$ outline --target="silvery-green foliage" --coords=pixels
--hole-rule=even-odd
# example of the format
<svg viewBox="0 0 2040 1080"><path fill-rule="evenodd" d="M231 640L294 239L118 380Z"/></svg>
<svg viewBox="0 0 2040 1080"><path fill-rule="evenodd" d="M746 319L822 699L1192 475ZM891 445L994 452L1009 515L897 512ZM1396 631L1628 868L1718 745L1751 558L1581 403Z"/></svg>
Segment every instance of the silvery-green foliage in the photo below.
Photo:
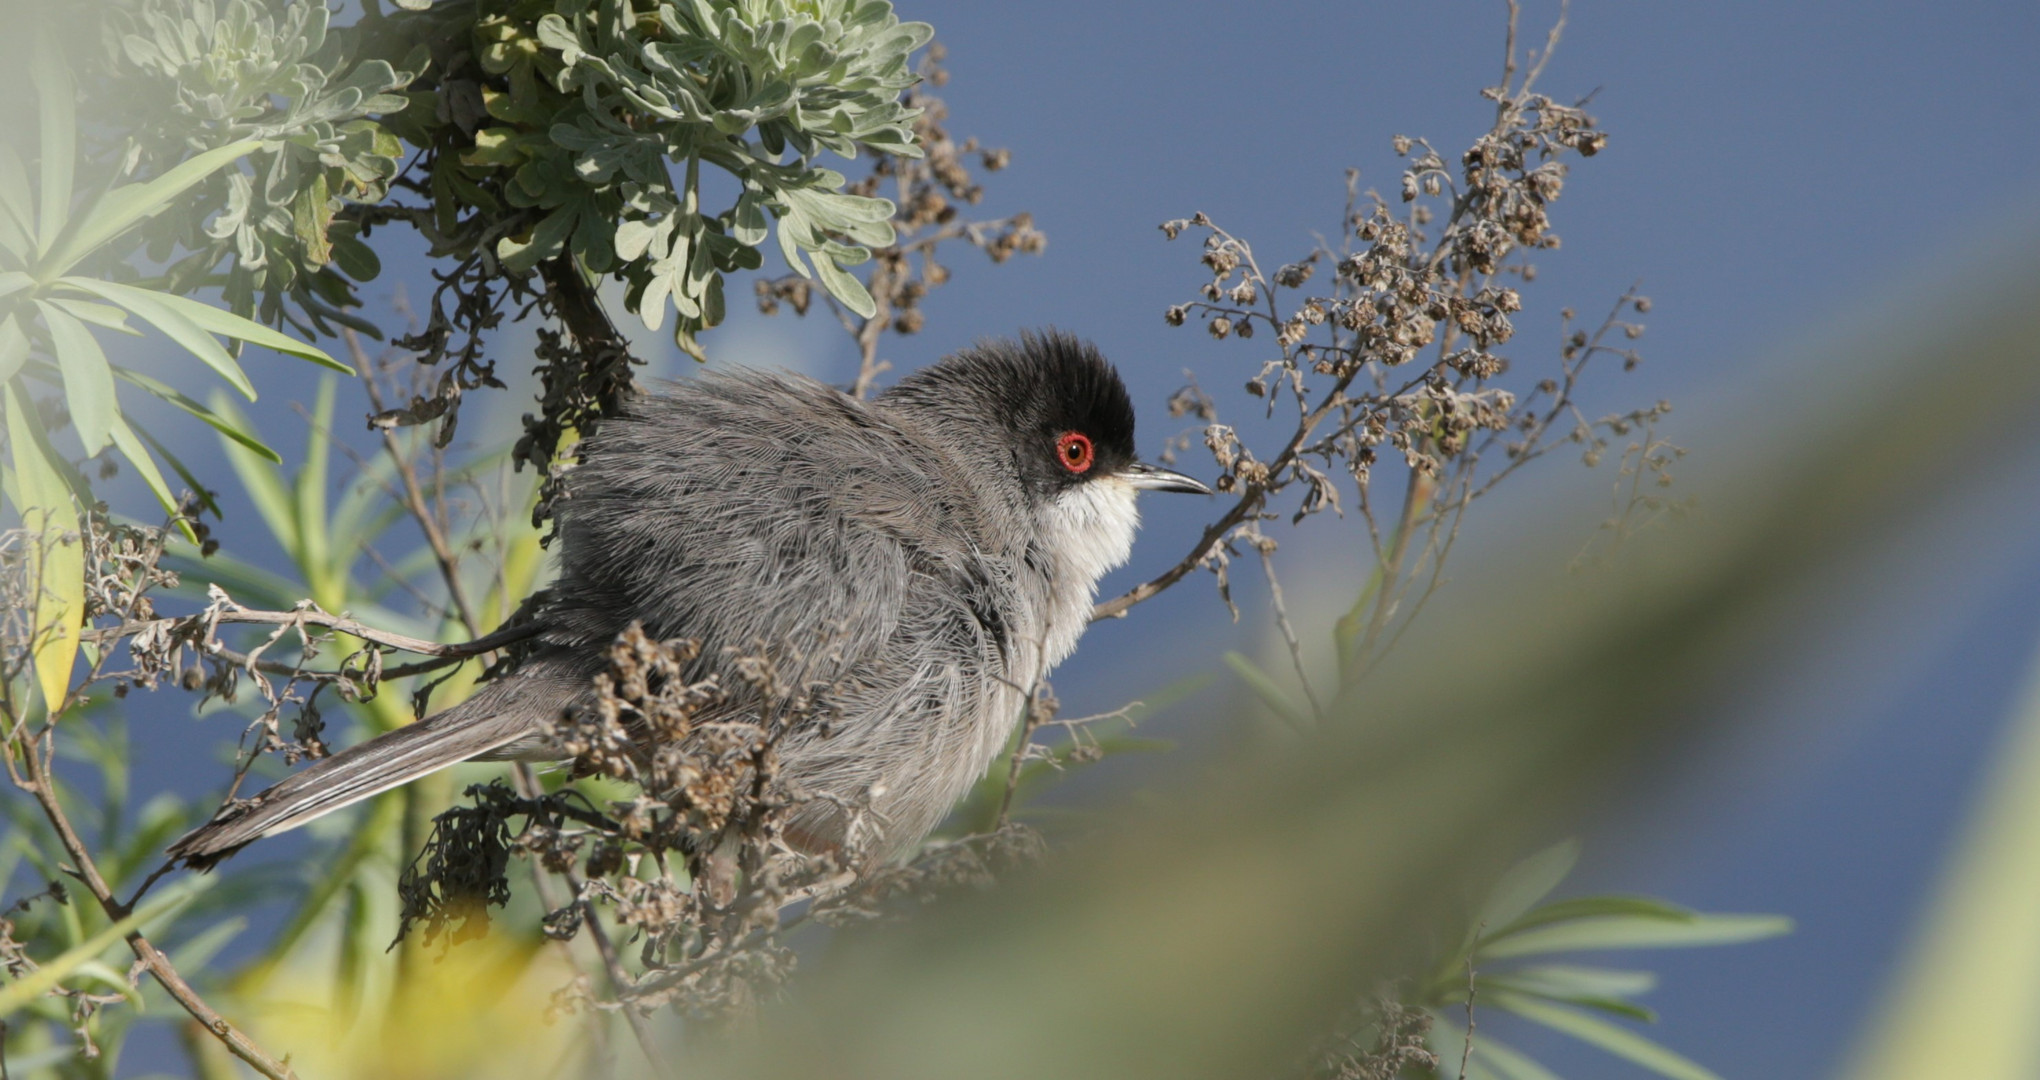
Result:
<svg viewBox="0 0 2040 1080"><path fill-rule="evenodd" d="M414 80L425 58L421 50L396 67L388 59L351 57L342 36L329 33L330 14L323 5L297 0L275 5L252 0L145 0L139 9L109 23L108 42L135 82L124 88L135 106L128 163L165 166L188 154L247 139L260 140L246 170L226 170L209 182L193 211L170 218L151 240L149 256L162 263L184 249L170 276L174 285L197 280L228 260L226 296L235 310L279 321L285 296L322 332L328 319L358 325L339 309L351 303L350 288L331 268L359 282L375 277L380 262L351 223L334 219L349 203L375 203L385 198L403 152L399 140L370 118L403 110L409 100L393 92Z"/></svg>
<svg viewBox="0 0 2040 1080"><path fill-rule="evenodd" d="M891 202L843 193L844 176L811 162L823 149L854 157L860 144L897 154L915 155L911 124L918 111L902 106L898 95L916 80L907 58L933 35L927 24L899 22L886 0L757 0L663 3L642 9L618 0L571 0L539 18L533 28L549 87L568 99L541 127L530 105L543 96L513 75L509 102L489 108L503 123L477 133L472 161L517 165L511 200L546 210L528 233L501 238L495 249L507 270L524 271L570 247L589 270L613 270L629 283L629 303L653 329L662 326L668 302L681 314L680 335L720 322L723 311L721 272L759 265L755 247L767 239L767 212L779 220L779 248L796 272L814 276L851 309L869 314L873 304L861 284L841 268L869 259L869 247L892 243ZM727 171L744 186L735 204L717 216L703 215L698 198L701 162ZM514 70L519 54L505 47L500 68ZM684 178L677 184L668 163L685 162Z"/></svg>

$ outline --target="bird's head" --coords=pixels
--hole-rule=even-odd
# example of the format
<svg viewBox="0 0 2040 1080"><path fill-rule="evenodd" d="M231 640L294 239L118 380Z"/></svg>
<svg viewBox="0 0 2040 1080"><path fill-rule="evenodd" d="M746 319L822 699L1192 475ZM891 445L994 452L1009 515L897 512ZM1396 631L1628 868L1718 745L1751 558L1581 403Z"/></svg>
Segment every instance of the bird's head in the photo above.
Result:
<svg viewBox="0 0 2040 1080"><path fill-rule="evenodd" d="M1108 569L1125 562L1138 519L1134 498L1142 489L1210 494L1212 489L1188 475L1140 462L1135 454L1135 417L1130 398L1116 370L1091 344L1049 329L1011 339L984 340L908 377L886 394L887 400L908 403L952 432L967 432L974 441L988 436L1010 461L1049 548L1067 556L1088 587Z"/></svg>

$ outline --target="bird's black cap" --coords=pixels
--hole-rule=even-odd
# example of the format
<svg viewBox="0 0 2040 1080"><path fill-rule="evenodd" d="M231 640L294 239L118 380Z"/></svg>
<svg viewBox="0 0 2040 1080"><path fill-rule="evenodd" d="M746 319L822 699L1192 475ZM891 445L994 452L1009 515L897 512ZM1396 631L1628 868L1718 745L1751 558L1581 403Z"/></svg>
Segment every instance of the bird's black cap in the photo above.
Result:
<svg viewBox="0 0 2040 1080"><path fill-rule="evenodd" d="M1089 343L1053 328L1023 333L1016 339L986 339L906 378L885 394L885 400L924 408L969 409L990 418L1009 436L1020 478L1037 494L1045 494L1106 475L1123 473L1135 464L1135 414L1129 395L1115 368Z"/></svg>

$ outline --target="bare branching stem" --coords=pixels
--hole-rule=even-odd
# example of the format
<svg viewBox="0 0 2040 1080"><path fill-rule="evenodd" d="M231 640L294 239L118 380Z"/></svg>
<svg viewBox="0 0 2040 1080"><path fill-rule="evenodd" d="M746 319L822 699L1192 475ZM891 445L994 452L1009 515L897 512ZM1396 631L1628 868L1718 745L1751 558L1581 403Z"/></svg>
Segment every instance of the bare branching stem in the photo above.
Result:
<svg viewBox="0 0 2040 1080"><path fill-rule="evenodd" d="M566 872L567 881L581 909L585 927L602 963L611 986L611 996L620 1002L618 1007L648 1063L660 1080L677 1080L679 1074L661 1052L641 1006L622 999L635 981L626 967L593 902L586 894L584 881L579 872L570 866Z"/></svg>
<svg viewBox="0 0 2040 1080"><path fill-rule="evenodd" d="M84 632L85 640L105 643L151 631L178 633L197 630L208 620L220 624L246 624L290 627L313 626L336 631L380 646L437 658L462 659L478 656L536 635L538 628L526 625L508 626L469 642L441 643L376 629L346 616L335 616L307 603L302 609L284 612L235 608L214 613L129 622Z"/></svg>
<svg viewBox="0 0 2040 1080"><path fill-rule="evenodd" d="M387 426L380 429L385 451L397 473L405 506L425 537L456 613L470 635L480 634L480 621L468 599L459 573L458 558L447 538L447 525L429 504L412 457L404 451L394 430ZM378 414L385 410L384 398L377 380L373 362L352 328L342 328L342 334L373 408Z"/></svg>
<svg viewBox="0 0 2040 1080"><path fill-rule="evenodd" d="M188 984L163 953L136 928L125 938L138 960L181 1007L236 1056L269 1080L297 1080L287 1062L272 1057L239 1029L221 1016ZM89 890L107 918L113 922L127 917L132 912L116 899L85 844L66 815L46 765L48 746L17 739L13 745L24 771L22 786L34 796L72 864L70 871Z"/></svg>

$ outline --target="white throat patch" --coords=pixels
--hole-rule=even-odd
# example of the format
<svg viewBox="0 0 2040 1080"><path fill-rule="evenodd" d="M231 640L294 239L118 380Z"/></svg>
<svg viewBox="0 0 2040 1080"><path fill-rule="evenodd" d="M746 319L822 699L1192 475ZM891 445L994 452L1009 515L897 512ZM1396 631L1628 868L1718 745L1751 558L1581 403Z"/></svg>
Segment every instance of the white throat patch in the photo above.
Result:
<svg viewBox="0 0 2040 1080"><path fill-rule="evenodd" d="M1052 666L1068 655L1088 623L1100 578L1128 560L1139 519L1135 486L1116 476L1104 475L1065 491L1045 502L1039 511L1041 532L1048 550L1059 560L1057 579L1062 585L1051 601L1043 658L1045 665Z"/></svg>

